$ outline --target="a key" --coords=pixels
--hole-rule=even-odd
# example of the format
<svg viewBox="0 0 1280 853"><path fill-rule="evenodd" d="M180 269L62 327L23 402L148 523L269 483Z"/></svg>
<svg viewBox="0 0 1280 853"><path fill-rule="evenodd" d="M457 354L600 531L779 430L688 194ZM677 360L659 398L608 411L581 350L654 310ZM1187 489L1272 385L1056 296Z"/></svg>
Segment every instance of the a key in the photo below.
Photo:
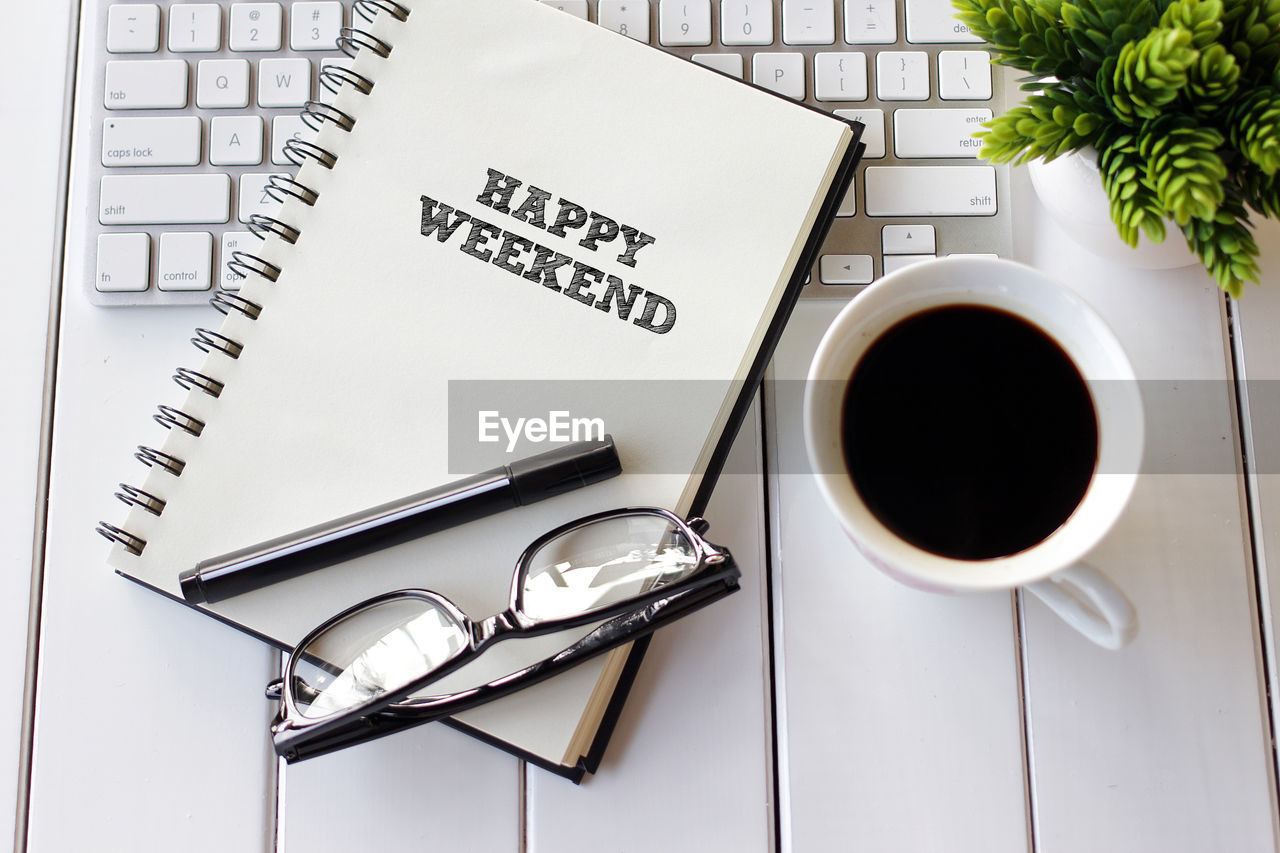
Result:
<svg viewBox="0 0 1280 853"><path fill-rule="evenodd" d="M277 214L280 204L265 190L273 174L265 173L248 173L240 175L239 188L238 220L247 223L253 214L261 213L269 216Z"/></svg>
<svg viewBox="0 0 1280 853"><path fill-rule="evenodd" d="M744 63L741 55L734 53L715 53L713 54L693 54L691 58L693 62L700 64L737 78L742 79L744 75Z"/></svg>
<svg viewBox="0 0 1280 853"><path fill-rule="evenodd" d="M212 59L199 61L197 69L196 103L199 108L243 108L248 106L250 71L248 59Z"/></svg>
<svg viewBox="0 0 1280 853"><path fill-rule="evenodd" d="M103 292L144 291L148 286L150 237L145 233L102 233L97 238L97 265L95 281L96 289Z"/></svg>
<svg viewBox="0 0 1280 853"><path fill-rule="evenodd" d="M881 100L926 100L929 96L929 81L928 54L921 51L881 51L876 58L877 94Z"/></svg>
<svg viewBox="0 0 1280 853"><path fill-rule="evenodd" d="M858 121L865 125L861 140L866 146L862 159L870 159L883 158L886 153L885 128L884 113L879 109L840 109L833 112L839 117Z"/></svg>
<svg viewBox="0 0 1280 853"><path fill-rule="evenodd" d="M201 141L202 131L200 118L195 116L155 117L120 117L110 116L103 121L102 155L101 159L104 166L191 166L201 162Z"/></svg>
<svg viewBox="0 0 1280 853"><path fill-rule="evenodd" d="M326 68L333 66L350 69L354 62L354 58L343 56L338 57L324 57L321 61L321 76ZM336 91L332 90L321 81L317 88L317 99L325 103L332 103L337 96L337 92L345 88L347 84L340 85Z"/></svg>
<svg viewBox="0 0 1280 853"><path fill-rule="evenodd" d="M310 60L303 58L277 58L259 60L258 91L258 104L263 107L280 107L303 106L310 97L311 85L311 67Z"/></svg>
<svg viewBox="0 0 1280 853"><path fill-rule="evenodd" d="M855 184L856 179L851 179L848 187L842 199L837 211L837 216L842 217L850 217L856 215L857 211Z"/></svg>
<svg viewBox="0 0 1280 853"><path fill-rule="evenodd" d="M261 241L248 231L228 231L223 233L221 243L220 261L215 278L218 279L220 287L225 290L234 291L239 290L244 280L244 276L239 275L228 267L229 262L233 260L233 253L237 251L246 251L253 252L256 246L261 245Z"/></svg>
<svg viewBox="0 0 1280 853"><path fill-rule="evenodd" d="M845 14L844 33L846 42L852 44L893 44L897 39L896 10L896 0L845 0L844 9Z"/></svg>
<svg viewBox="0 0 1280 853"><path fill-rule="evenodd" d="M872 257L868 255L841 255L822 255L819 264L819 280L825 284L867 284L873 280L873 270Z"/></svg>
<svg viewBox="0 0 1280 853"><path fill-rule="evenodd" d="M209 52L218 50L221 45L221 6L211 3L176 4L169 7L168 49L172 52Z"/></svg>
<svg viewBox="0 0 1280 853"><path fill-rule="evenodd" d="M993 118L989 109L899 109L894 112L894 128L895 154L900 158L975 157L982 143L971 135L982 128L982 123Z"/></svg>
<svg viewBox="0 0 1280 853"><path fill-rule="evenodd" d="M587 0L542 0L543 3L559 10L573 15L583 20L588 20L588 5Z"/></svg>
<svg viewBox="0 0 1280 853"><path fill-rule="evenodd" d="M882 230L882 253L887 254L932 254L936 252L936 236L934 226L926 224L913 224L909 225L885 225Z"/></svg>
<svg viewBox="0 0 1280 853"><path fill-rule="evenodd" d="M996 213L995 169L988 165L965 166L869 166L864 171L866 213L870 216L948 216L991 215Z"/></svg>
<svg viewBox="0 0 1280 853"><path fill-rule="evenodd" d="M253 3L233 3L230 9L228 33L228 47L234 51L274 51L280 49L282 42L282 28L283 14L281 5L277 2L255 2Z"/></svg>
<svg viewBox="0 0 1280 853"><path fill-rule="evenodd" d="M955 10L950 0L906 0L906 23L907 41L914 43L946 43L979 42L982 40L973 35L967 26L955 17Z"/></svg>
<svg viewBox="0 0 1280 853"><path fill-rule="evenodd" d="M711 44L711 0L659 0L659 41L663 46L702 46Z"/></svg>
<svg viewBox="0 0 1280 853"><path fill-rule="evenodd" d="M768 45L773 43L773 3L768 0L721 0L720 12L721 32L721 43L729 46L748 45Z"/></svg>
<svg viewBox="0 0 1280 853"><path fill-rule="evenodd" d="M279 115L272 119L271 163L279 165L291 165L291 161L286 158L284 152L284 146L289 139L314 140L316 132L307 126L298 115Z"/></svg>
<svg viewBox="0 0 1280 853"><path fill-rule="evenodd" d="M866 55L862 53L819 53L814 56L815 68L814 86L816 99L827 101L857 101L866 100L868 96L867 79L867 62Z"/></svg>
<svg viewBox="0 0 1280 853"><path fill-rule="evenodd" d="M230 204L230 180L227 175L216 173L167 175L107 175L100 179L99 222L104 225L218 223L228 221Z"/></svg>
<svg viewBox="0 0 1280 853"><path fill-rule="evenodd" d="M833 0L782 0L782 17L783 43L798 45L817 44L832 44L835 40L834 8Z"/></svg>
<svg viewBox="0 0 1280 853"><path fill-rule="evenodd" d="M290 22L290 47L297 51L334 49L343 24L343 8L341 2L298 2L292 4Z"/></svg>
<svg viewBox="0 0 1280 853"><path fill-rule="evenodd" d="M108 11L107 39L106 44L109 53L144 53L155 52L159 46L159 30L160 12L157 4L113 4Z"/></svg>
<svg viewBox="0 0 1280 853"><path fill-rule="evenodd" d="M805 95L804 67L805 63L803 53L761 53L754 54L752 64L753 82L778 93L801 101Z"/></svg>
<svg viewBox="0 0 1280 853"><path fill-rule="evenodd" d="M184 60L116 60L107 62L105 74L104 103L107 109L148 109L181 108L187 105L187 89L188 67Z"/></svg>
<svg viewBox="0 0 1280 853"><path fill-rule="evenodd" d="M922 255L885 255L882 259L884 276L887 275L901 268L925 261L929 260L933 260L937 257L932 254L924 254Z"/></svg>
<svg viewBox="0 0 1280 853"><path fill-rule="evenodd" d="M940 51L938 57L939 95L942 99L953 100L989 100L992 96L992 80L989 54L985 51Z"/></svg>
<svg viewBox="0 0 1280 853"><path fill-rule="evenodd" d="M597 9L598 23L606 28L645 43L650 40L650 9L648 0L599 0Z"/></svg>
<svg viewBox="0 0 1280 853"><path fill-rule="evenodd" d="M213 236L206 232L162 233L159 242L159 251L157 267L157 286L161 291L195 291L211 289L210 270Z"/></svg>
<svg viewBox="0 0 1280 853"><path fill-rule="evenodd" d="M214 117L210 123L209 162L213 165L257 165L263 161L263 121L261 117L253 115L245 116L224 116Z"/></svg>

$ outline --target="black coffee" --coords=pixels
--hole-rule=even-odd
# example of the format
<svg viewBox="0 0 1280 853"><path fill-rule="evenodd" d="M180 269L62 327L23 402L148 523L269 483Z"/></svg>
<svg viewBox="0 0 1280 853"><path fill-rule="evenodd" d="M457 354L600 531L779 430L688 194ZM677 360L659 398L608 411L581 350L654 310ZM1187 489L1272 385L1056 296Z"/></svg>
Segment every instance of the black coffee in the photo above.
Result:
<svg viewBox="0 0 1280 853"><path fill-rule="evenodd" d="M1067 354L1039 328L1007 312L974 304L931 309L903 320L875 341L852 375L845 395L842 427L845 458L854 486L869 509L885 526L910 543L943 557L978 560L1011 555L1035 545L1059 528L1077 507L1094 473L1098 446L1097 421L1090 390Z"/></svg>

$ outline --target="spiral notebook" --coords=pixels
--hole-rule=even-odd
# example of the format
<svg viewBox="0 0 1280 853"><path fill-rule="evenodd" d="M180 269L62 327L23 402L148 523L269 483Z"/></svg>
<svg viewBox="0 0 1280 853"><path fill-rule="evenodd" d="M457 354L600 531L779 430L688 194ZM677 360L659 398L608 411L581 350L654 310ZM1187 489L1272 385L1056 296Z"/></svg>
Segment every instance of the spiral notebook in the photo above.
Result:
<svg viewBox="0 0 1280 853"><path fill-rule="evenodd" d="M125 521L101 528L116 541L109 562L127 576L176 599L179 573L199 561L433 487L510 459L503 420L598 419L617 442L624 470L621 477L201 608L215 617L286 649L326 618L367 597L414 586L442 592L475 618L504 609L516 560L527 543L565 521L606 508L656 504L690 515L700 512L858 160L860 127L673 57L531 0L422 0L382 6L367 29L347 33L355 63L325 72L334 97L307 106L304 118L320 129L313 142L290 142L289 152L302 166L295 180L276 178L279 214L254 221L265 242L239 257L244 287L213 299L226 316L219 329L199 329L193 341L208 356L176 377L190 391L184 401L163 405L155 418L170 429L161 448L143 446L146 481L121 493L132 506ZM454 725L572 779L595 768L639 658L634 647L596 658L554 679L455 717ZM501 675L568 645L591 627L573 633L500 644L441 690ZM485 411L501 441L481 442L477 415Z"/></svg>

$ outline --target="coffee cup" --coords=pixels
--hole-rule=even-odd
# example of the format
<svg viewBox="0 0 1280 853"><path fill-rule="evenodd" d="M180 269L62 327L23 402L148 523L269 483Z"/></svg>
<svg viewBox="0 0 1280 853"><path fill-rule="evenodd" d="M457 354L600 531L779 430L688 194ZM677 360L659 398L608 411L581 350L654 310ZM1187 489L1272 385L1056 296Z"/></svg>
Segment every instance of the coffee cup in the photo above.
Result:
<svg viewBox="0 0 1280 853"><path fill-rule="evenodd" d="M902 583L929 591L955 593L1024 587L1082 634L1104 648L1119 649L1135 635L1138 621L1131 603L1112 580L1084 560L1121 515L1135 486L1143 449L1143 405L1133 370L1116 336L1094 310L1072 291L1029 266L993 258L950 258L910 265L881 278L854 297L829 326L811 363L804 399L804 431L810 465L826 503L860 552L877 568Z"/></svg>

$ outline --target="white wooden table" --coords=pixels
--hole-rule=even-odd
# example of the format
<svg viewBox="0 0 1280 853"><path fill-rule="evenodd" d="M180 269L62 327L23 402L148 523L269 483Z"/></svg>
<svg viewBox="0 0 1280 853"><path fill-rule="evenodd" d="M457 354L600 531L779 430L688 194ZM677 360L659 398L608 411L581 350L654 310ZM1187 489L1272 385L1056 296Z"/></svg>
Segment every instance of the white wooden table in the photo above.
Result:
<svg viewBox="0 0 1280 853"><path fill-rule="evenodd" d="M1127 590L1140 612L1141 634L1118 654L1091 647L1031 599L1006 594L943 598L898 587L863 564L827 515L797 456L800 444L774 439L795 426L797 385L818 334L839 307L834 301L802 304L783 342L765 396L767 431L753 419L735 448L737 474L727 475L709 513L716 539L732 546L744 569L742 592L657 635L599 773L577 788L442 726L430 726L282 770L270 756L264 688L278 656L252 640L118 578L107 569L95 520L115 515L111 492L133 472L129 456L189 345L173 331L208 319L204 310L106 312L86 305L74 285L63 294L45 559L37 576L38 630L29 644L28 620L50 253L53 243L64 52L55 38L12 41L30 87L3 90L3 116L20 113L32 132L0 134L5 171L0 255L10 329L0 340L4 380L0 440L5 478L0 597L0 800L0 835L14 829L32 851L452 850L483 851L813 850L1146 853L1277 850L1274 717L1265 688L1277 669L1273 621L1280 604L1280 396L1261 380L1280 380L1280 230L1265 228L1267 282L1239 305L1232 339L1218 292L1194 269L1157 273L1119 269L1074 247L1025 191L1019 196L1019 255L1079 289L1117 329L1141 377L1191 387L1157 423L1169 473L1144 474L1129 510L1093 558ZM9 10L16 31L65 32L66 10L29 4ZM1236 427L1232 362L1250 381L1244 431ZM1241 435L1263 470L1241 469ZM759 473L769 447L773 476ZM132 345L105 349L123 334Z"/></svg>

